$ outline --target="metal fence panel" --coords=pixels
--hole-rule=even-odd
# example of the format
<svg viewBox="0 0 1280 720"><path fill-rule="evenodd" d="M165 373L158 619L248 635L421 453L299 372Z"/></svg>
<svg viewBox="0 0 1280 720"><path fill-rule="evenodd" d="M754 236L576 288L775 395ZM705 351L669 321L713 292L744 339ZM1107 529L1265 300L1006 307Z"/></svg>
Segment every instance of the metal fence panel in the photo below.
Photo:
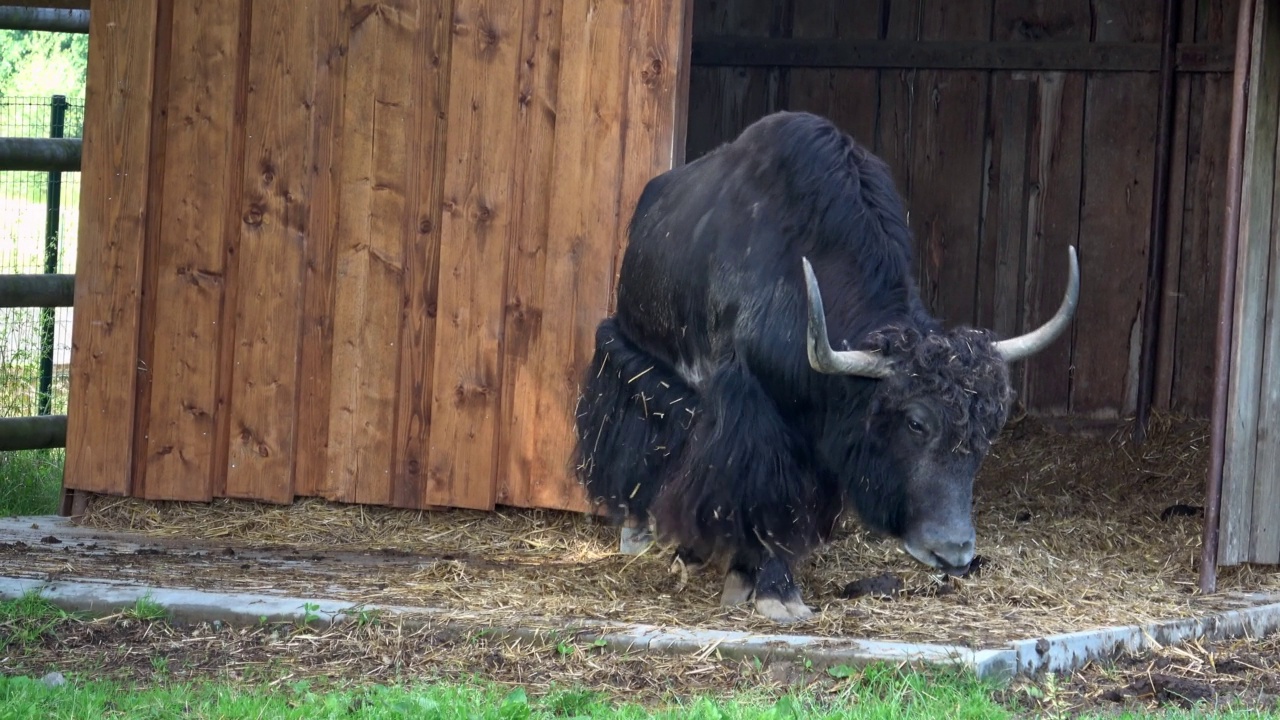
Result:
<svg viewBox="0 0 1280 720"><path fill-rule="evenodd" d="M0 172L0 265L0 273L74 273L78 231L80 172ZM15 308L0 310L0 418L66 412L73 308L45 309ZM57 97L0 97L0 137L82 137L83 105Z"/></svg>

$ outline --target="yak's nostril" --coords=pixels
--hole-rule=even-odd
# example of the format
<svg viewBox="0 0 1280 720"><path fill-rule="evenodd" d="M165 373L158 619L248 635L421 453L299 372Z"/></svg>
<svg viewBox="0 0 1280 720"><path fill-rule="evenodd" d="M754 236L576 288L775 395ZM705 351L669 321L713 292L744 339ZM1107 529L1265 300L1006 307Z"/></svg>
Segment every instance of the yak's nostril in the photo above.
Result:
<svg viewBox="0 0 1280 720"><path fill-rule="evenodd" d="M945 569L962 569L968 566L974 556L974 543L970 541L945 543L933 549L933 555L938 560L941 567Z"/></svg>

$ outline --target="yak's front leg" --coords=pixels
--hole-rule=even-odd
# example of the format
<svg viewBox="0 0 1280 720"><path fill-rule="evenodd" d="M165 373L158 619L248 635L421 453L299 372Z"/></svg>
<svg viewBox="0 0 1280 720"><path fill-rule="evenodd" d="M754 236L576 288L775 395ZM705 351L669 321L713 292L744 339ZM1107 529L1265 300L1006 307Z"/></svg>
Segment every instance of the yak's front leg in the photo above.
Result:
<svg viewBox="0 0 1280 720"><path fill-rule="evenodd" d="M758 613L776 622L783 623L802 621L812 618L814 613L804 602L800 589L794 577L789 563L777 556L769 556L763 562L755 574L753 594L755 608Z"/></svg>

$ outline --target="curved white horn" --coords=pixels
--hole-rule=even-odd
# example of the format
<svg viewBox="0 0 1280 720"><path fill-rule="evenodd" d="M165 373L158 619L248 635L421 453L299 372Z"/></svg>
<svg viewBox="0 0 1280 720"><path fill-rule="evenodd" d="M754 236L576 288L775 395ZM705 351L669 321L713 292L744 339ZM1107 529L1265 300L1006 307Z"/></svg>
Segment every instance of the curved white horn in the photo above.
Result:
<svg viewBox="0 0 1280 720"><path fill-rule="evenodd" d="M822 301L816 277L807 258L802 258L808 297L808 314L807 349L810 365L820 373L858 376L881 379L890 375L891 367L881 356L863 351L834 351L829 342Z"/></svg>
<svg viewBox="0 0 1280 720"><path fill-rule="evenodd" d="M1026 358L1042 350L1052 342L1069 326L1078 303L1079 291L1079 270L1077 256L1074 246L1068 246L1069 256L1069 278L1064 298L1058 310L1050 320L1031 332L994 343L994 349L1008 363Z"/></svg>

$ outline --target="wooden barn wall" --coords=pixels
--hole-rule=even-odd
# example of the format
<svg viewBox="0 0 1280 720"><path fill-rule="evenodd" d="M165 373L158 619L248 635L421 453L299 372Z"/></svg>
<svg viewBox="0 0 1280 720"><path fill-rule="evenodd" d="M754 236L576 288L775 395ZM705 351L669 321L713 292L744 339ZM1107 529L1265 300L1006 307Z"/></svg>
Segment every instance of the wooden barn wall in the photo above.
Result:
<svg viewBox="0 0 1280 720"><path fill-rule="evenodd" d="M622 0L349 0L303 3L268 0L93 0L84 149L84 177L65 485L69 489L180 501L230 497L289 503L296 495L411 508L521 506L584 508L582 494L570 477L571 426L580 373L589 362L596 322L608 312L624 224L645 180L682 159L688 23L687 2L639 3Z"/></svg>
<svg viewBox="0 0 1280 720"><path fill-rule="evenodd" d="M782 109L809 110L831 118L887 161L907 202L919 260L918 274L927 303L949 323L976 323L1009 335L1047 320L1059 303L1066 279L1067 245L1077 245L1082 267L1082 299L1070 336L1015 370L1021 400L1034 413L1110 417L1132 413L1136 399L1152 206L1159 72L1095 70L1000 70L998 64L960 69L895 67L873 68L699 64L699 47L708 40L738 39L741 52L760 38L886 42L961 43L965 41L1159 44L1163 21L1163 0L711 0L696 3L687 156L693 160L768 112ZM1210 411L1231 78L1229 60L1211 72L1178 70L1167 246L1155 397L1156 406L1203 418ZM1238 0L1182 0L1178 41L1219 48L1230 58Z"/></svg>
<svg viewBox="0 0 1280 720"><path fill-rule="evenodd" d="M1244 563L1280 564L1280 414L1280 280L1280 6L1273 2L1258 2L1255 8L1252 28L1250 81L1246 104L1242 171L1243 191L1240 203L1232 337L1225 428L1225 451L1220 502L1218 560L1221 565Z"/></svg>

